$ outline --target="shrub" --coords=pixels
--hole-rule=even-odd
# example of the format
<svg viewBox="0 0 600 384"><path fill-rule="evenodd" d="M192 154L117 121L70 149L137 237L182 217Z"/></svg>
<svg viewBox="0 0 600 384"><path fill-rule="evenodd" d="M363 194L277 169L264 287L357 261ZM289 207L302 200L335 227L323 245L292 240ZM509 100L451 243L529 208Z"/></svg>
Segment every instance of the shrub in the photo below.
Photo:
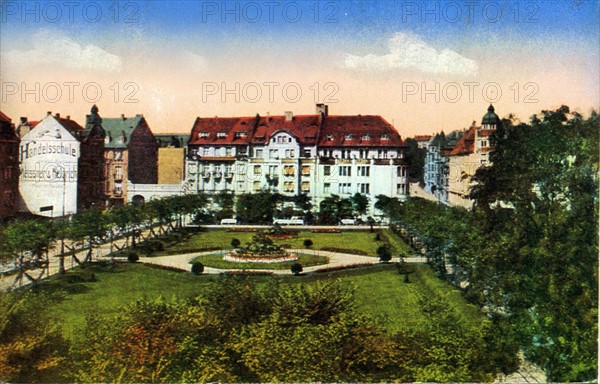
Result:
<svg viewBox="0 0 600 384"><path fill-rule="evenodd" d="M303 242L303 244L305 248L309 248L312 247L313 243L314 242L310 239L305 239Z"/></svg>
<svg viewBox="0 0 600 384"><path fill-rule="evenodd" d="M375 240L377 241L381 241L381 236L379 232L376 234Z"/></svg>
<svg viewBox="0 0 600 384"><path fill-rule="evenodd" d="M204 265L200 262L195 262L192 264L191 271L194 275L199 275L203 273L204 271Z"/></svg>
<svg viewBox="0 0 600 384"><path fill-rule="evenodd" d="M377 254L379 257L381 262L388 262L391 260L392 256L389 244L385 243L377 248Z"/></svg>
<svg viewBox="0 0 600 384"><path fill-rule="evenodd" d="M231 246L234 248L238 248L240 246L241 242L239 239L235 238L234 237L231 241Z"/></svg>
<svg viewBox="0 0 600 384"><path fill-rule="evenodd" d="M137 252L132 251L132 252L129 253L127 257L128 262L133 263L139 261L139 256Z"/></svg>
<svg viewBox="0 0 600 384"><path fill-rule="evenodd" d="M303 270L303 268L301 264L297 262L296 262L292 264L290 269L292 273L296 276L300 274Z"/></svg>

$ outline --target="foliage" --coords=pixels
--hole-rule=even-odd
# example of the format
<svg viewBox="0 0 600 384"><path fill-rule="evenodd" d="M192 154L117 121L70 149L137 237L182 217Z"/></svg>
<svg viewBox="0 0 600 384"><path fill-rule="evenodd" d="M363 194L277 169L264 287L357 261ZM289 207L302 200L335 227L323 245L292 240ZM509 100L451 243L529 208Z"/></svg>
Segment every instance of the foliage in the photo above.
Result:
<svg viewBox="0 0 600 384"><path fill-rule="evenodd" d="M35 298L30 292L25 294L0 295L0 381L7 382L29 382L58 381L62 380L61 371L65 373L62 368L67 359L68 345L63 338L58 324L43 313L43 306L53 304L38 294Z"/></svg>
<svg viewBox="0 0 600 384"><path fill-rule="evenodd" d="M278 199L278 196L268 191L262 191L252 194L243 194L238 197L236 207L237 217L239 221L244 223L265 224L272 223L275 206Z"/></svg>
<svg viewBox="0 0 600 384"><path fill-rule="evenodd" d="M233 238L231 241L231 245L233 248L237 248L241 245L241 241L237 238Z"/></svg>
<svg viewBox="0 0 600 384"><path fill-rule="evenodd" d="M381 262L388 262L390 261L392 257L391 250L389 244L385 243L383 244L377 248L377 253Z"/></svg>
<svg viewBox="0 0 600 384"><path fill-rule="evenodd" d="M313 241L310 239L305 239L304 238L303 245L305 248L309 248L313 246Z"/></svg>
<svg viewBox="0 0 600 384"><path fill-rule="evenodd" d="M345 198L341 198L337 195L332 195L322 200L319 207L319 223L326 225L337 225L341 219L354 217L354 212L352 200Z"/></svg>
<svg viewBox="0 0 600 384"><path fill-rule="evenodd" d="M281 247L273 243L273 241L264 232L260 232L253 235L252 240L244 246L241 246L234 250L236 256L245 257L263 257L276 258L286 256L289 254Z"/></svg>
<svg viewBox="0 0 600 384"><path fill-rule="evenodd" d="M133 263L139 261L139 256L136 251L135 253L133 251L129 253L127 257L128 262Z"/></svg>
<svg viewBox="0 0 600 384"><path fill-rule="evenodd" d="M291 273L295 275L299 275L303 270L303 268L301 264L297 262L296 262L292 264L290 268Z"/></svg>
<svg viewBox="0 0 600 384"><path fill-rule="evenodd" d="M425 159L427 151L425 148L418 148L418 144L416 140L410 138L405 141L406 149L405 153L405 157L409 166L408 170L411 180L420 182L422 185L424 182L424 173Z"/></svg>
<svg viewBox="0 0 600 384"><path fill-rule="evenodd" d="M191 272L195 275L199 275L203 273L204 271L204 267L203 263L199 262L194 262L193 264L192 262Z"/></svg>

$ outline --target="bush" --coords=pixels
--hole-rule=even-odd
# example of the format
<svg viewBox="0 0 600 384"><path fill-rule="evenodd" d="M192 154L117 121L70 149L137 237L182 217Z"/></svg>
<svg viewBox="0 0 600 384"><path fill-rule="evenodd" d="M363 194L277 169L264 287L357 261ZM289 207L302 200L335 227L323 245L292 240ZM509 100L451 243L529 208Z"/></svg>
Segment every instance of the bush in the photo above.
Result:
<svg viewBox="0 0 600 384"><path fill-rule="evenodd" d="M376 234L375 240L377 241L381 241L381 236L379 232Z"/></svg>
<svg viewBox="0 0 600 384"><path fill-rule="evenodd" d="M129 253L127 257L128 262L133 263L139 261L139 256L137 252L133 252L133 251Z"/></svg>
<svg viewBox="0 0 600 384"><path fill-rule="evenodd" d="M292 264L290 269L292 273L296 276L300 274L303 270L303 268L301 264L297 262L296 262Z"/></svg>
<svg viewBox="0 0 600 384"><path fill-rule="evenodd" d="M191 271L194 275L199 275L203 273L204 271L204 265L200 262L195 262L192 264Z"/></svg>
<svg viewBox="0 0 600 384"><path fill-rule="evenodd" d="M309 248L312 247L313 243L314 242L310 239L305 239L303 242L303 244L305 248Z"/></svg>
<svg viewBox="0 0 600 384"><path fill-rule="evenodd" d="M385 243L377 248L377 254L379 257L381 262L388 262L391 260L392 256L389 244Z"/></svg>
<svg viewBox="0 0 600 384"><path fill-rule="evenodd" d="M240 246L241 242L239 239L235 238L234 237L231 241L231 246L234 248L238 248Z"/></svg>

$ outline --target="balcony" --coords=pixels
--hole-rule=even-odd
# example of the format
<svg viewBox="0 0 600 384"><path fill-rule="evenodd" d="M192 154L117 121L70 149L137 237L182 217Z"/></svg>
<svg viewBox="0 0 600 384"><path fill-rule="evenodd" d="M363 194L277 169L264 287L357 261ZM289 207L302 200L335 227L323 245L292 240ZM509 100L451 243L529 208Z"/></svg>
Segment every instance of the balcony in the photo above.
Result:
<svg viewBox="0 0 600 384"><path fill-rule="evenodd" d="M216 178L221 178L222 176L222 172L220 171L213 171L213 177Z"/></svg>
<svg viewBox="0 0 600 384"><path fill-rule="evenodd" d="M225 178L228 179L232 179L234 174L232 173L234 172L226 172L225 174Z"/></svg>

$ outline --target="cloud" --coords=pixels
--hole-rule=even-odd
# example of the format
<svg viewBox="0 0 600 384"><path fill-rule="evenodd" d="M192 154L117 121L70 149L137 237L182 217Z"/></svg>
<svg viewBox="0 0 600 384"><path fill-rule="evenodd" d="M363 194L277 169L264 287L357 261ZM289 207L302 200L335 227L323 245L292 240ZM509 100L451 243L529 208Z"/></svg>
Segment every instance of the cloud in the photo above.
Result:
<svg viewBox="0 0 600 384"><path fill-rule="evenodd" d="M122 61L119 56L112 54L93 44L89 44L84 47L65 35L44 31L40 31L33 36L33 49L27 50L13 50L8 52L2 53L4 65L23 66L54 65L72 69L90 69L108 72L119 72L122 67Z"/></svg>
<svg viewBox="0 0 600 384"><path fill-rule="evenodd" d="M409 33L397 33L388 41L389 53L382 55L369 54L364 56L347 55L344 61L344 67L352 69L370 71L388 71L396 69L416 69L422 72L438 74L456 74L468 76L473 76L477 74L478 66L476 61L466 58L451 50L445 49L439 52L434 48L423 41L419 36Z"/></svg>

